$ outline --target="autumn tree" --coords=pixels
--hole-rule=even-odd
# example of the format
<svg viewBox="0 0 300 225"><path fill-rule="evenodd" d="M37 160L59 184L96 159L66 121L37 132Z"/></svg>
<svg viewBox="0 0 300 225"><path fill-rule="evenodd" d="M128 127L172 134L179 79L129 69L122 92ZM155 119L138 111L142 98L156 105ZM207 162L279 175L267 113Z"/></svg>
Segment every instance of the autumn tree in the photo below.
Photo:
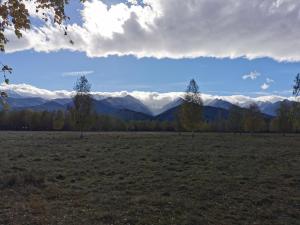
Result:
<svg viewBox="0 0 300 225"><path fill-rule="evenodd" d="M300 132L300 104L299 102L295 102L292 104L291 111L292 118L293 130L295 132Z"/></svg>
<svg viewBox="0 0 300 225"><path fill-rule="evenodd" d="M292 120L293 120L291 112L291 104L290 104L286 101L282 101L279 108L277 111L277 118L278 128L280 132L284 133L291 132L293 127L293 125Z"/></svg>
<svg viewBox="0 0 300 225"><path fill-rule="evenodd" d="M183 103L180 108L178 118L182 126L186 131L190 131L194 133L197 130L201 127L202 118L203 104L199 90L199 88L195 80L193 79L192 79L189 84L188 86L185 94Z"/></svg>
<svg viewBox="0 0 300 225"><path fill-rule="evenodd" d="M259 107L256 104L252 103L245 113L244 122L244 128L246 132L254 133L257 132L261 132L265 130L266 128L266 124L264 119L260 111Z"/></svg>
<svg viewBox="0 0 300 225"><path fill-rule="evenodd" d="M75 85L74 90L76 91L76 95L73 98L73 107L71 111L72 112L74 117L73 117L76 123L77 127L80 131L81 135L80 134L80 138L83 138L83 130L87 128L88 128L91 117L92 109L92 97L90 94L91 86L86 77L85 76L81 76L77 81Z"/></svg>
<svg viewBox="0 0 300 225"><path fill-rule="evenodd" d="M62 110L57 110L59 111L55 112L53 119L53 129L56 130L62 130L64 126L65 122L65 118L64 113Z"/></svg>
<svg viewBox="0 0 300 225"><path fill-rule="evenodd" d="M229 110L228 123L228 127L229 131L235 132L239 132L240 134L243 130L244 114L244 112L245 110L235 105L232 105Z"/></svg>

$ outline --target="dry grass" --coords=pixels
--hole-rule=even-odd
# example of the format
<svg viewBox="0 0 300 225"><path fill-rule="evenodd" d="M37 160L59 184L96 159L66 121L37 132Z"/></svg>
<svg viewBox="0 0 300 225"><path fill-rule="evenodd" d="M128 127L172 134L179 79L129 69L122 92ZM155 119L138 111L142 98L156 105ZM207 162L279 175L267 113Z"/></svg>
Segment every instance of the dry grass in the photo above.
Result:
<svg viewBox="0 0 300 225"><path fill-rule="evenodd" d="M11 225L60 224L64 225L123 224L187 225L202 224L228 225L235 224L254 224L286 225L300 224L300 135L285 136L271 135L198 134L193 138L188 135L161 133L89 133L84 140L79 140L77 133L12 133L0 133L0 225Z"/></svg>

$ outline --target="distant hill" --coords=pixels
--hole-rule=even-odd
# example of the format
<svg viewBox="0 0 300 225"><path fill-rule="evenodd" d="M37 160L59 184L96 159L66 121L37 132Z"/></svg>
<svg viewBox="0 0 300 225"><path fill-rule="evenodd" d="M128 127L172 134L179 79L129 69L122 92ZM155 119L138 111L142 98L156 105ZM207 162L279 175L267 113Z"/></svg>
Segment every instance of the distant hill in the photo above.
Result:
<svg viewBox="0 0 300 225"><path fill-rule="evenodd" d="M204 106L203 109L204 109L203 114L204 119L209 122L214 121L218 119L227 119L228 117L228 110L223 109L209 106ZM176 114L177 114L180 107L181 106L177 106L177 107L172 108L154 118L160 121L172 121L176 119Z"/></svg>
<svg viewBox="0 0 300 225"><path fill-rule="evenodd" d="M120 105L118 104L116 105L114 101L112 105L112 100L107 101L105 100L99 100L101 101L94 100L93 103L94 111L100 114L109 115L116 117L120 119L129 120L148 120L152 119L152 115L146 114L141 112L137 112L130 109L128 109L124 107L120 107Z"/></svg>
<svg viewBox="0 0 300 225"><path fill-rule="evenodd" d="M152 114L148 107L146 106L140 101L129 95L128 95L124 97L110 97L100 101L106 104L107 105L111 105L109 106L115 109L119 109L120 110L125 109L133 111L138 112L145 114L150 115Z"/></svg>
<svg viewBox="0 0 300 225"><path fill-rule="evenodd" d="M284 102L288 104L288 105L292 105L293 103L294 102L287 100L283 100L285 101L280 101L273 103L267 102L263 102L258 104L262 112L269 115L274 116L278 115L277 114L277 112L282 102Z"/></svg>
<svg viewBox="0 0 300 225"><path fill-rule="evenodd" d="M47 102L47 100L40 98L15 98L9 97L7 100L7 102L9 106L11 109L20 108L33 107L31 106L41 105ZM0 107L2 107L1 105Z"/></svg>
<svg viewBox="0 0 300 225"><path fill-rule="evenodd" d="M229 102L219 99L215 99L207 104L209 105L207 106L217 107L215 108L220 108L228 110L233 106L233 104Z"/></svg>
<svg viewBox="0 0 300 225"><path fill-rule="evenodd" d="M59 102L53 101L49 101L42 104L33 106L29 106L17 107L11 109L14 110L20 110L29 109L35 111L52 111L65 110L67 109L67 105L66 104L64 105L57 103Z"/></svg>

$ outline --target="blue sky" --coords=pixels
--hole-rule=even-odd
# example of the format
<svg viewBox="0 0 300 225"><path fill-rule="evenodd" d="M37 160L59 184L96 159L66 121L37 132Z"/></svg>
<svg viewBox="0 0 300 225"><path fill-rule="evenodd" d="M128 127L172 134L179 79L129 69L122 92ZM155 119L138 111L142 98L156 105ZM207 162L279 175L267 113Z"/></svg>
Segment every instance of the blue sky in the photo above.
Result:
<svg viewBox="0 0 300 225"><path fill-rule="evenodd" d="M160 59L148 58L138 59L132 56L112 56L105 58L89 58L83 53L64 51L52 53L39 53L32 51L26 51L15 53L7 54L1 59L14 68L14 72L11 76L12 83L27 83L38 87L52 90L63 89L70 90L79 75L66 75L69 73L83 71L92 71L93 73L87 75L95 91L120 91L124 90L133 91L133 90L167 92L174 91L183 91L191 78L195 78L199 84L201 92L224 95L236 94L259 95L263 92L284 95L289 95L286 91L291 89L294 77L299 68L299 63L280 63L268 58L254 60L242 59L223 59L207 58L185 59ZM254 71L261 74L256 80L247 79L247 80L242 79L242 76ZM266 82L267 77L275 81L268 90L263 91L260 86Z"/></svg>
<svg viewBox="0 0 300 225"><path fill-rule="evenodd" d="M246 55L232 59L228 58L235 52L234 43L231 50L220 53L212 47L206 49L207 54L202 54L199 47L198 53L186 52L176 45L176 49L165 48L160 54L159 49L154 52L150 50L138 49L131 50L138 52L129 57L127 52L117 53L121 56L113 56L103 57L107 53L82 52L82 49L73 51L58 49L47 49L48 53L36 49L12 51L1 56L1 61L12 66L14 71L10 78L12 83L25 83L51 90L57 90L62 89L71 90L79 74L84 74L83 70L88 72L88 78L92 84L92 90L97 91L120 91L124 90L131 91L137 90L142 91L155 91L160 92L183 91L191 77L196 79L202 92L211 94L226 95L240 94L252 96L274 94L285 96L290 96L294 77L300 70L300 63L287 60L281 62L277 59L292 57L281 51L268 54L268 48L261 56L257 53L247 49L238 54ZM82 26L82 18L76 11L79 5L75 4L68 11L72 18L72 22ZM259 74L255 79L243 79L243 76L252 73ZM121 1L105 1L112 5ZM254 56L258 59L249 59L248 53ZM257 48L264 44L257 42ZM186 42L186 36L181 39ZM141 58L141 52L146 52ZM222 59L215 58L226 56ZM204 46L208 46L212 43L208 43ZM266 84L263 90L262 84ZM126 45L131 46L132 42ZM236 47L238 51L241 47ZM120 51L115 49L110 51Z"/></svg>

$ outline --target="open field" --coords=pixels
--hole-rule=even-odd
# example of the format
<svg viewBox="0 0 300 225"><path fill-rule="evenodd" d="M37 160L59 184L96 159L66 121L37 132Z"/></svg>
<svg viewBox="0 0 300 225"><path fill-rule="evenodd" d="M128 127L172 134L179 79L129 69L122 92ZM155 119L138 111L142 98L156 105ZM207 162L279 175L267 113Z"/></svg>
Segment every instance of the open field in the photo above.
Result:
<svg viewBox="0 0 300 225"><path fill-rule="evenodd" d="M300 135L290 135L286 136L266 134L257 135L221 134L197 134L194 138L186 134L182 135L165 133L89 133L84 140L79 140L76 133L32 133L1 132L0 140L0 225L21 225L50 224L72 225L117 224L193 225L202 224L229 225L233 224L286 225L300 224Z"/></svg>

